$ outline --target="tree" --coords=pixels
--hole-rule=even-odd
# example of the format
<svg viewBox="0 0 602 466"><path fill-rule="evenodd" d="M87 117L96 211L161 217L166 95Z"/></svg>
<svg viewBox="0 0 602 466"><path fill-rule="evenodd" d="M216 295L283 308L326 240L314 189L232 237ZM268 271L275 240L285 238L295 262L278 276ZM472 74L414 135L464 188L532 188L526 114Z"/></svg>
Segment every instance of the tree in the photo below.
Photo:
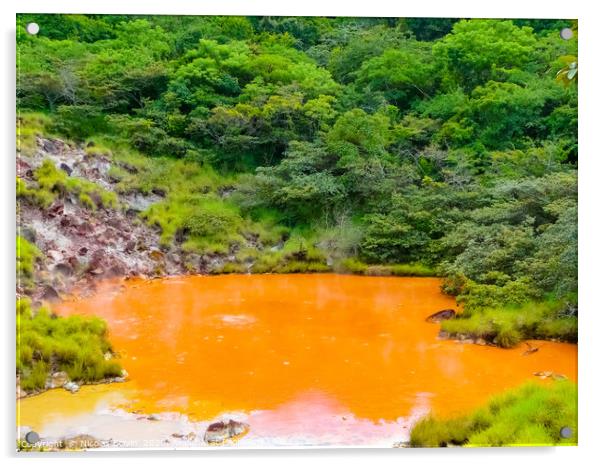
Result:
<svg viewBox="0 0 602 466"><path fill-rule="evenodd" d="M364 62L358 73L357 83L366 87L367 92L381 91L388 102L401 108L406 108L410 106L413 100L429 97L434 80L434 68L432 64L430 53L430 47L424 47L409 43L403 43L401 49L388 49L381 55Z"/></svg>
<svg viewBox="0 0 602 466"><path fill-rule="evenodd" d="M497 73L501 70L511 68L521 68L528 64L529 58L535 53L536 39L530 27L517 27L512 21L471 19L458 21L454 26L452 32L433 45L433 52L436 58L440 60L445 71L448 86L459 86L467 90L472 90L477 86L497 77Z"/></svg>

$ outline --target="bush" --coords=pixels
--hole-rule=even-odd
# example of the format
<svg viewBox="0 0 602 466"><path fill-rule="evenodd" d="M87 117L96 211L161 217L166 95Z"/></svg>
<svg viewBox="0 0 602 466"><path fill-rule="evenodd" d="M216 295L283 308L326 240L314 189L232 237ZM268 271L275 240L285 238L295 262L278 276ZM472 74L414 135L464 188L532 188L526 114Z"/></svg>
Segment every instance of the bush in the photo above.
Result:
<svg viewBox="0 0 602 466"><path fill-rule="evenodd" d="M241 233L243 226L243 220L236 206L222 200L211 194L191 195L183 195L175 194L168 197L163 201L153 205L141 215L149 223L161 227L161 242L166 245L171 244L178 236L185 250L191 252L214 254L227 254L233 245L241 244L245 241Z"/></svg>
<svg viewBox="0 0 602 466"><path fill-rule="evenodd" d="M568 301L551 300L542 302L529 302L520 306L512 306L477 309L463 312L454 319L441 322L441 329L453 336L465 335L475 338L481 338L506 348L514 346L524 339L548 339L552 338L572 342L577 342L577 316L565 315L566 307L574 305Z"/></svg>
<svg viewBox="0 0 602 466"><path fill-rule="evenodd" d="M20 376L21 387L27 391L42 389L50 372L65 371L71 380L82 382L90 382L121 375L121 367L117 360L105 360L105 353L113 351L107 337L107 327L105 322L96 317L84 317L80 316L60 317L52 315L44 308L34 312L31 308L30 301L24 298L17 301L17 371Z"/></svg>
<svg viewBox="0 0 602 466"><path fill-rule="evenodd" d="M544 386L531 383L492 398L488 404L468 415L454 418L438 418L429 416L419 421L411 431L410 445L416 447L436 447L452 445L459 445L476 447L487 446L526 446L576 445L578 437L577 426L577 386L572 381L558 381L549 386ZM560 431L565 426L571 428L574 434L571 438L565 439L560 436Z"/></svg>
<svg viewBox="0 0 602 466"><path fill-rule="evenodd" d="M106 118L100 108L88 105L64 105L58 107L55 118L50 126L51 129L68 137L80 141L94 134L105 132L108 128Z"/></svg>

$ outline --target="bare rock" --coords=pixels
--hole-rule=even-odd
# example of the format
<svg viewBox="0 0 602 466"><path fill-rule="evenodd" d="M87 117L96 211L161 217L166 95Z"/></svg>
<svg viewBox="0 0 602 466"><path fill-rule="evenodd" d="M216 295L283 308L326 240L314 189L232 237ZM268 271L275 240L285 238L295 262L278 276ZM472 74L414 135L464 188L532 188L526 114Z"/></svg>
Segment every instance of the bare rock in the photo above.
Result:
<svg viewBox="0 0 602 466"><path fill-rule="evenodd" d="M76 229L76 233L80 236L89 236L94 230L93 226L88 222L82 222L81 224L77 225Z"/></svg>
<svg viewBox="0 0 602 466"><path fill-rule="evenodd" d="M451 309L446 309L437 312L431 315L426 318L426 321L430 323L435 323L440 322L444 320L448 320L453 318L457 315L456 314L455 310Z"/></svg>
<svg viewBox="0 0 602 466"><path fill-rule="evenodd" d="M29 242L33 244L35 244L37 237L36 231L33 228L25 226L19 229L19 235L24 238Z"/></svg>
<svg viewBox="0 0 602 466"><path fill-rule="evenodd" d="M542 379L547 379L549 378L555 380L566 380L567 378L565 375L553 372L554 371L540 371L532 374Z"/></svg>
<svg viewBox="0 0 602 466"><path fill-rule="evenodd" d="M116 277L121 277L125 275L126 274L126 270L124 266L120 263L116 263L110 267L105 275L107 278Z"/></svg>
<svg viewBox="0 0 602 466"><path fill-rule="evenodd" d="M127 242L124 247L124 252L129 253L133 252L135 249L136 245L136 241L135 240L131 240Z"/></svg>
<svg viewBox="0 0 602 466"><path fill-rule="evenodd" d="M55 301L60 299L60 296L56 289L49 285L46 285L43 290L41 297L42 300L47 301Z"/></svg>
<svg viewBox="0 0 602 466"><path fill-rule="evenodd" d="M64 204L61 202L55 202L47 211L48 216L52 218L59 216L62 216L64 213Z"/></svg>
<svg viewBox="0 0 602 466"><path fill-rule="evenodd" d="M107 220L107 225L112 227L118 230L123 230L125 227L123 220L119 217L115 216L113 216L108 219Z"/></svg>
<svg viewBox="0 0 602 466"><path fill-rule="evenodd" d="M59 262L63 260L63 255L58 251L53 249L49 249L46 253L47 258L55 262Z"/></svg>
<svg viewBox="0 0 602 466"><path fill-rule="evenodd" d="M72 276L74 271L73 272L73 267L68 263L63 262L55 265L53 270L56 272L61 274L65 276Z"/></svg>
<svg viewBox="0 0 602 466"><path fill-rule="evenodd" d="M222 443L228 440L235 438L244 434L249 431L249 426L247 424L230 419L229 421L220 421L209 425L204 436L205 443L215 444Z"/></svg>
<svg viewBox="0 0 602 466"><path fill-rule="evenodd" d="M80 386L74 382L68 382L63 385L63 388L68 391L72 393L76 393L80 388Z"/></svg>
<svg viewBox="0 0 602 466"><path fill-rule="evenodd" d="M31 165L24 160L22 159L24 158L18 157L16 163L16 167L17 175L20 176L26 172L31 170Z"/></svg>
<svg viewBox="0 0 602 466"><path fill-rule="evenodd" d="M73 170L70 166L65 163L61 163L59 166L59 168L65 172L70 176L72 174Z"/></svg>
<svg viewBox="0 0 602 466"><path fill-rule="evenodd" d="M46 382L46 388L50 389L55 388L63 387L69 380L67 373L63 371L58 371L60 372L55 372L50 375Z"/></svg>
<svg viewBox="0 0 602 466"><path fill-rule="evenodd" d="M45 152L55 155L61 155L67 146L62 140L58 139L48 139L42 138L38 140L38 143Z"/></svg>
<svg viewBox="0 0 602 466"><path fill-rule="evenodd" d="M153 249L155 250L151 250L149 254L152 259L158 261L163 259L164 255L164 253L157 249Z"/></svg>

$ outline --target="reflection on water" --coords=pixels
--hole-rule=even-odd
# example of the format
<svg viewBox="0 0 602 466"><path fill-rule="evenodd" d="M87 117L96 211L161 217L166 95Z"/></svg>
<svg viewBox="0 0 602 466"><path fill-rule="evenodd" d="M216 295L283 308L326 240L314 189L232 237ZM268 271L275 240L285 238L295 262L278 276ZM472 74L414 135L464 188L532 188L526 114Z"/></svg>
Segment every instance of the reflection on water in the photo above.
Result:
<svg viewBox="0 0 602 466"><path fill-rule="evenodd" d="M252 429L248 439L267 437L286 439L296 435L299 443L315 441L315 435L351 438L387 437L406 428L409 419L429 409L445 414L459 413L482 403L492 394L534 378L534 371L550 370L576 379L576 345L546 342L537 353L523 357L523 347L510 350L438 340L439 326L423 320L431 313L455 306L452 298L440 294L438 278L365 277L325 274L321 275L246 275L202 276L105 284L94 297L66 301L55 307L58 314L98 314L108 321L113 342L132 381L107 388L106 396L119 396L114 400L83 390L75 396L59 390L56 402L37 407L33 398L21 402L21 422L42 428L52 414L67 416L94 411L89 405L78 406L75 399L96 399L94 407L103 403L142 413L175 412L185 415L191 422L204 422L221 414L236 412L248 417Z"/></svg>

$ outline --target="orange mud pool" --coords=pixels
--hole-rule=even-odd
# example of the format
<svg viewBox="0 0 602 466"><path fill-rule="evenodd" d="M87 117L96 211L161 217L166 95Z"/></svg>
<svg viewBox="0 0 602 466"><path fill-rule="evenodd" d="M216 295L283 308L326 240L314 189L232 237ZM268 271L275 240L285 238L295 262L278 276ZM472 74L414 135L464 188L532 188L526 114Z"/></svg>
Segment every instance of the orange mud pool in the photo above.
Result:
<svg viewBox="0 0 602 466"><path fill-rule="evenodd" d="M134 446L203 446L202 431L211 420L226 418L242 419L250 425L250 433L237 444L243 446L322 445L361 445L390 446L396 441L407 440L412 423L429 411L444 415L461 414L486 402L490 396L530 380L540 380L532 374L538 371L552 371L577 380L577 345L532 341L540 350L524 357L525 344L511 350L438 339L439 325L425 322L427 316L439 310L456 307L454 299L441 294L439 278L368 277L330 274L306 275L233 275L176 277L157 280L112 281L101 284L92 297L67 299L53 307L59 315L98 315L108 321L111 341L130 377L127 383L84 387L74 395L61 388L19 401L19 423L50 438L86 432L96 437L131 440ZM182 442L181 434L195 433Z"/></svg>

